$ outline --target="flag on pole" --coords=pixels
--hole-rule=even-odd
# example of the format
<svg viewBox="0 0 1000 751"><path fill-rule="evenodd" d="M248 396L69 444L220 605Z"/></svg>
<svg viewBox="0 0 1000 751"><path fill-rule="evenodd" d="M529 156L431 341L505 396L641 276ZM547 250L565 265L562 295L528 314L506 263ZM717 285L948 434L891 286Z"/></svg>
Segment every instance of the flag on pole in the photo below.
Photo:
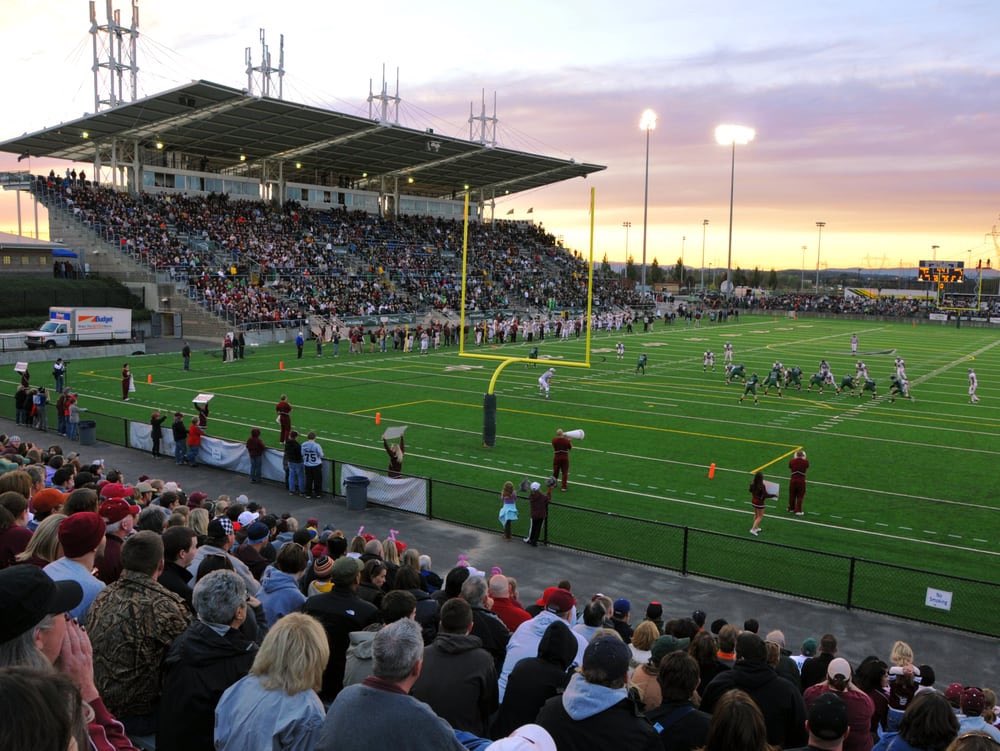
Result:
<svg viewBox="0 0 1000 751"><path fill-rule="evenodd" d="M510 215L514 214L514 209L511 209L506 212L506 215Z"/></svg>

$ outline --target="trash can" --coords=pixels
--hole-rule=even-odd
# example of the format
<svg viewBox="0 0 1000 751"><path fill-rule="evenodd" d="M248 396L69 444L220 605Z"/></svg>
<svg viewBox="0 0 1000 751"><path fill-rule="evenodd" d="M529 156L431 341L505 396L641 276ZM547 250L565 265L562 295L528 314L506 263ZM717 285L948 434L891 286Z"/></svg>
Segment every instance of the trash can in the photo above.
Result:
<svg viewBox="0 0 1000 751"><path fill-rule="evenodd" d="M347 510L358 511L365 510L367 505L367 488L370 483L369 478L362 476L350 476L345 479L344 483L346 487Z"/></svg>
<svg viewBox="0 0 1000 751"><path fill-rule="evenodd" d="M79 435L81 445L92 446L96 444L96 428L97 424L95 420L81 420L79 423Z"/></svg>

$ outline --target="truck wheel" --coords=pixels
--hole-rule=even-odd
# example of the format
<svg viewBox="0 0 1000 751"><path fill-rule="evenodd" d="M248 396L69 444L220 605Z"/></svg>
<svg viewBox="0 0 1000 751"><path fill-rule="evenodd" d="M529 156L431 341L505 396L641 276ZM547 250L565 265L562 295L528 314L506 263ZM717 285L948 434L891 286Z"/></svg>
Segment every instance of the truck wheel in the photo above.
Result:
<svg viewBox="0 0 1000 751"><path fill-rule="evenodd" d="M50 342L46 342L45 347L47 349L53 349L56 347L56 343L53 341L48 341Z"/></svg>

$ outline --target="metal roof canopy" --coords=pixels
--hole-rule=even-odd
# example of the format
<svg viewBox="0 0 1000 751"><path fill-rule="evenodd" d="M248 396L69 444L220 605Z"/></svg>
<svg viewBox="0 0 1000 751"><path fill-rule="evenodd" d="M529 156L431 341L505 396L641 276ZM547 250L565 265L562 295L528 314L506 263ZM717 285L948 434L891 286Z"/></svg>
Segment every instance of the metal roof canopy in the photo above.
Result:
<svg viewBox="0 0 1000 751"><path fill-rule="evenodd" d="M600 171L606 167L499 148L281 100L250 96L244 91L205 81L196 81L147 98L0 143L0 151L84 162L92 161L97 147L138 142L153 150L158 140L167 152L183 152L194 163L207 159L206 171L230 171L259 167L263 161L285 163L284 180L313 184L316 172L329 173L328 184L343 176L359 182L366 173L369 184L378 185L380 178L387 177L386 191L391 191L393 178L401 178L401 192L412 195L450 198L464 192L466 185L484 199L531 189ZM131 161L131 151L125 151L122 162ZM293 165L302 162L301 171Z"/></svg>

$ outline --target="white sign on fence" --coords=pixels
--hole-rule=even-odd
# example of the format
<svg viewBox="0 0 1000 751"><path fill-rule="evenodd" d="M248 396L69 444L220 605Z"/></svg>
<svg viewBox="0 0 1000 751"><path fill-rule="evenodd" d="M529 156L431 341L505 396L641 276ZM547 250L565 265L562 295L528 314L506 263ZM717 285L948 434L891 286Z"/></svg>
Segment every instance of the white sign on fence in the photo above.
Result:
<svg viewBox="0 0 1000 751"><path fill-rule="evenodd" d="M926 593L925 606L950 611L952 602L953 593L928 587Z"/></svg>

